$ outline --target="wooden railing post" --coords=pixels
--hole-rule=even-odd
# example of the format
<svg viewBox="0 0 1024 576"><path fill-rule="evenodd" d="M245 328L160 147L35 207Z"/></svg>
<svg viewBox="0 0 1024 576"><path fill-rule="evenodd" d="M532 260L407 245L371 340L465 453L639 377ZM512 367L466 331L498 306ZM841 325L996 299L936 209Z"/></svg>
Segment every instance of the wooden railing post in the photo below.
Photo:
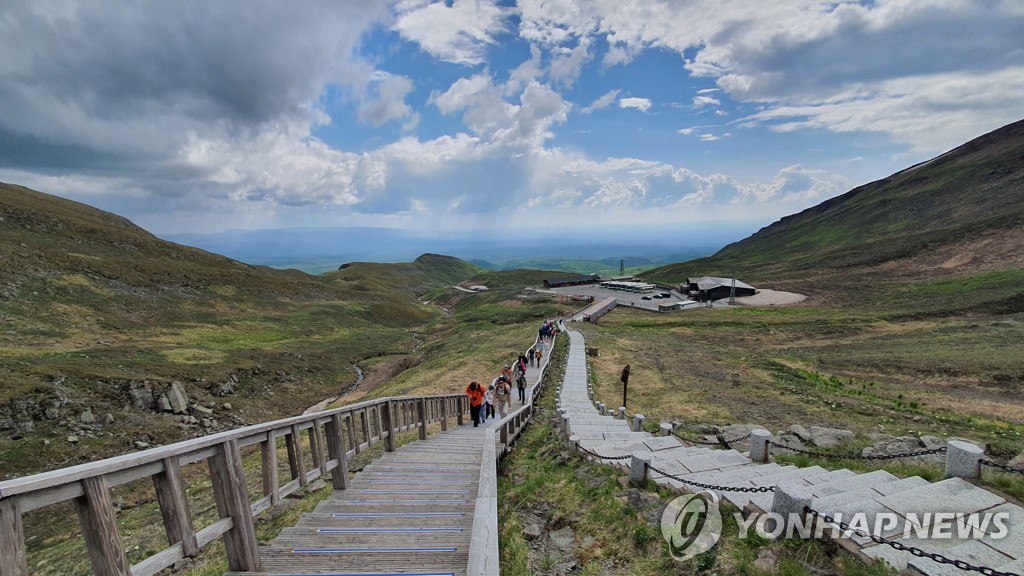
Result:
<svg viewBox="0 0 1024 576"><path fill-rule="evenodd" d="M356 454L360 454L361 449L359 440L355 433L355 413L349 413L346 417L346 424L348 431L348 438L352 441L354 450Z"/></svg>
<svg viewBox="0 0 1024 576"><path fill-rule="evenodd" d="M462 397L458 397L455 402L456 412L456 417L457 425L462 426L464 423L464 414L465 410Z"/></svg>
<svg viewBox="0 0 1024 576"><path fill-rule="evenodd" d="M370 432L369 425L369 420L367 412L368 410L364 409L359 413L360 417L360 422L363 435L363 439L366 443L368 447L372 445Z"/></svg>
<svg viewBox="0 0 1024 576"><path fill-rule="evenodd" d="M447 431L448 427L448 398L440 398L440 427L442 431Z"/></svg>
<svg viewBox="0 0 1024 576"><path fill-rule="evenodd" d="M260 571L260 563L258 546L239 445L237 440L231 439L219 445L215 455L207 459L219 516L232 519L233 527L223 535L229 567L232 571ZM293 429L293 434L298 431L296 425Z"/></svg>
<svg viewBox="0 0 1024 576"><path fill-rule="evenodd" d="M0 500L0 576L28 576L27 557L25 546L23 522L20 507L14 499Z"/></svg>
<svg viewBox="0 0 1024 576"><path fill-rule="evenodd" d="M337 490L345 490L348 486L348 477L349 471L347 459L347 448L345 440L343 419L340 413L334 413L327 425L327 445L329 458L337 461L337 465L331 471L333 488Z"/></svg>
<svg viewBox="0 0 1024 576"><path fill-rule="evenodd" d="M394 452L396 449L395 435L396 437L396 428L394 424L394 405L392 401L388 401L381 406L381 418L383 430L382 433L386 433L385 440L385 448L386 452Z"/></svg>
<svg viewBox="0 0 1024 576"><path fill-rule="evenodd" d="M198 554L199 550L184 483L177 458L171 457L163 460L163 471L153 476L156 493L164 523L166 533L170 546L180 542L185 556L192 557Z"/></svg>
<svg viewBox="0 0 1024 576"><path fill-rule="evenodd" d="M275 430L269 430L266 442L261 444L262 476L263 494L271 496L271 505L277 505L281 502L279 483L278 461L277 454L277 435Z"/></svg>
<svg viewBox="0 0 1024 576"><path fill-rule="evenodd" d="M301 434L298 424L292 424L287 442L290 472L292 479L299 479L299 486L306 486L308 482L305 473L301 442Z"/></svg>
<svg viewBox="0 0 1024 576"><path fill-rule="evenodd" d="M424 441L427 437L426 405L425 398L419 398L417 401L417 408L419 431L419 439Z"/></svg>
<svg viewBox="0 0 1024 576"><path fill-rule="evenodd" d="M109 491L109 486L104 476L86 477L81 480L84 495L76 498L76 507L81 524L83 536L90 557L93 573L98 576L130 576L131 572L117 528L116 519Z"/></svg>
<svg viewBox="0 0 1024 576"><path fill-rule="evenodd" d="M323 436L318 420L313 420L313 427L309 429L308 434L312 456L313 464L314 468L319 468L321 476L327 473L326 467L326 458L324 457Z"/></svg>

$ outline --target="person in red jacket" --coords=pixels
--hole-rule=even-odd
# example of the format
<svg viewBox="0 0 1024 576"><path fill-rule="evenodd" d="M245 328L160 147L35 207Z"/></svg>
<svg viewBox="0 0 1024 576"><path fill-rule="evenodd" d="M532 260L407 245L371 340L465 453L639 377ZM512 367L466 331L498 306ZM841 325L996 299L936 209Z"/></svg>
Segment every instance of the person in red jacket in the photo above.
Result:
<svg viewBox="0 0 1024 576"><path fill-rule="evenodd" d="M481 418L481 410L484 399L484 390L476 381L472 381L466 389L466 393L469 399L471 416L475 428L479 425Z"/></svg>

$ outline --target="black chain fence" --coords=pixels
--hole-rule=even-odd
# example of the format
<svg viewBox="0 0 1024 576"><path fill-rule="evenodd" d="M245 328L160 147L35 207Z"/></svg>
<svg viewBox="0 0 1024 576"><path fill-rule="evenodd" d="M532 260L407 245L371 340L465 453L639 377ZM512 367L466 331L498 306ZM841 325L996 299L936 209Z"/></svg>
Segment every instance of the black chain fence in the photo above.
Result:
<svg viewBox="0 0 1024 576"><path fill-rule="evenodd" d="M852 528L847 524L836 520L826 514L817 511L805 506L804 512L827 523L838 526L844 533L855 534L859 536L868 538L876 543L888 546L896 550L907 552L916 557L927 558L941 564L951 565L961 570L977 572L987 576L1022 576L1021 574L1010 572L1003 572L987 567L973 565L963 560L952 559L937 553L925 551L919 548L908 546L897 541L890 541L858 528Z"/></svg>
<svg viewBox="0 0 1024 576"><path fill-rule="evenodd" d="M669 478L689 485L712 490L751 493L766 493L775 491L775 486L761 486L757 487L751 486L724 486L702 483L690 480L667 472L659 469L648 463L645 463L645 468L649 471L661 475L661 476L650 478L652 480L664 478Z"/></svg>
<svg viewBox="0 0 1024 576"><path fill-rule="evenodd" d="M897 459L943 453L947 452L947 447L943 446L938 448L898 454L882 454L865 456L856 454L837 454L796 448L788 446L784 444L769 440L769 445L796 453L816 457L830 459L843 459L867 461Z"/></svg>
<svg viewBox="0 0 1024 576"><path fill-rule="evenodd" d="M1024 469L1018 468L1013 467L1005 464L1001 464L990 460L982 459L979 462L983 465L994 468L999 469L1006 472L1020 474L1024 474Z"/></svg>
<svg viewBox="0 0 1024 576"><path fill-rule="evenodd" d="M691 438L683 436L673 431L672 435L679 439L692 444L711 446L721 445L727 448L731 444L749 439L752 434L747 434L731 440L727 440L721 435L716 435L716 440L712 441Z"/></svg>

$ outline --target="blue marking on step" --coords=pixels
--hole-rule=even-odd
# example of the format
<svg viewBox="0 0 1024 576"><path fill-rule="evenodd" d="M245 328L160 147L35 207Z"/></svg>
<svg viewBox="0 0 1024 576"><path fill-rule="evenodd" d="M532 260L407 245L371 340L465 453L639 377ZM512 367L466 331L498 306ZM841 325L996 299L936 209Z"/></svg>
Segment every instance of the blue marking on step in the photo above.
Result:
<svg viewBox="0 0 1024 576"><path fill-rule="evenodd" d="M426 482L425 480L408 480L404 481L400 480L369 480L368 483L379 484L407 484L420 485ZM471 485L475 482L469 481L453 481L447 480L443 482L450 485Z"/></svg>
<svg viewBox="0 0 1024 576"><path fill-rule="evenodd" d="M316 572L307 574L283 574L280 576L455 576L455 572L418 572L414 573L410 572L389 572L385 573L381 572Z"/></svg>
<svg viewBox="0 0 1024 576"><path fill-rule="evenodd" d="M412 533L443 533L464 532L464 529L451 527L431 528L418 527L418 528L318 528L316 533Z"/></svg>
<svg viewBox="0 0 1024 576"><path fill-rule="evenodd" d="M373 554L412 553L425 553L454 552L458 549L455 547L406 547L404 548L327 548L323 549L319 548L297 548L292 550L292 554L355 554L366 553Z"/></svg>
<svg viewBox="0 0 1024 576"><path fill-rule="evenodd" d="M333 513L331 517L344 517L348 518L359 517L363 518L370 517L464 517L465 513L435 512L425 512L423 513Z"/></svg>
<svg viewBox="0 0 1024 576"><path fill-rule="evenodd" d="M359 493L391 493L414 494L430 494L453 493L468 493L470 490L462 489L425 489L421 490L403 489L361 489Z"/></svg>
<svg viewBox="0 0 1024 576"><path fill-rule="evenodd" d="M367 500L365 501L349 501L341 503L344 505L396 505L420 505L443 504L466 504L468 500Z"/></svg>
<svg viewBox="0 0 1024 576"><path fill-rule="evenodd" d="M408 476L419 477L447 477L451 476L456 477L471 477L478 476L477 474L465 473L406 473L384 472L375 472L374 475L379 476L393 476L404 477Z"/></svg>

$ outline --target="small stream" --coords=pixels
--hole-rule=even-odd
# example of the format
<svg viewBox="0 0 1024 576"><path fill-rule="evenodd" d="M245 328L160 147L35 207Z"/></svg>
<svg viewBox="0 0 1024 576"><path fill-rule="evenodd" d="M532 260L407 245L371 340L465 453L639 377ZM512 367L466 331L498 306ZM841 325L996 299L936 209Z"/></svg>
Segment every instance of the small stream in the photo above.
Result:
<svg viewBox="0 0 1024 576"><path fill-rule="evenodd" d="M361 384L365 377L364 371L357 364L351 364L356 374L355 381L349 386L341 390L338 395L330 397L306 409L303 413L304 415L324 410L326 406L342 397L349 392L353 390Z"/></svg>

